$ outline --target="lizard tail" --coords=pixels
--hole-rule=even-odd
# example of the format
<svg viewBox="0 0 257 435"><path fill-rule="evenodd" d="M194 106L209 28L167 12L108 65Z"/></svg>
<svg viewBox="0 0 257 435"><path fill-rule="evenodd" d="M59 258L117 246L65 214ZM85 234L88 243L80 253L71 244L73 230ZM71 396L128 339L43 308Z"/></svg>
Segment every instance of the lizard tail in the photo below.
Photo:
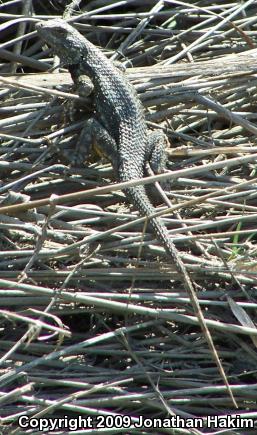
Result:
<svg viewBox="0 0 257 435"><path fill-rule="evenodd" d="M126 189L125 192L130 199L132 203L139 211L142 216L146 216L149 220L149 224L153 230L155 235L162 244L166 251L170 254L170 241L168 232L165 226L162 222L158 217L150 218L151 215L155 213L155 209L149 199L144 186L134 186L136 187Z"/></svg>
<svg viewBox="0 0 257 435"><path fill-rule="evenodd" d="M176 248L169 236L168 230L162 222L158 217L150 218L150 214L151 215L155 213L155 209L151 203L149 199L145 190L144 186L135 186L135 187L126 189L125 193L127 194L131 201L139 211L142 216L149 217L149 224L157 238L165 249L167 253L171 258L175 265L179 273L181 273L184 278L185 283L186 287L191 286L191 281L188 275L188 273L183 263L180 259Z"/></svg>

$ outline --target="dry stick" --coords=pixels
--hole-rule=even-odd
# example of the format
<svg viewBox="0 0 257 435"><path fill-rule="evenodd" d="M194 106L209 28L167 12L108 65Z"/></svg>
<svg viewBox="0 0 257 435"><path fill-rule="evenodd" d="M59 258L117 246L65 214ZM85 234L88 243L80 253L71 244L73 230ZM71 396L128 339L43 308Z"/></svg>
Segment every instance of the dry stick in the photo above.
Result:
<svg viewBox="0 0 257 435"><path fill-rule="evenodd" d="M164 5L162 0L159 0L157 4L150 10L151 16L148 17L141 20L138 25L127 37L120 45L114 54L111 58L111 60L115 60L118 56L120 54L124 56L124 52L133 41L138 38L142 31L148 24L155 15L158 12L162 9Z"/></svg>
<svg viewBox="0 0 257 435"><path fill-rule="evenodd" d="M154 184L158 192L169 209L171 209L173 206L171 202L163 190L159 182L155 182ZM182 222L180 214L178 212L176 213L175 214L175 218L179 221L180 221L182 227L184 228L187 233L188 234L192 236L192 234L190 230L188 230L188 228L186 224ZM195 244L201 253L205 253L205 251L203 247L201 246L200 242L196 241ZM154 175L154 174L149 164L147 164L147 173L150 175Z"/></svg>
<svg viewBox="0 0 257 435"><path fill-rule="evenodd" d="M179 266L180 270L183 274L186 285L186 289L189 294L189 297L194 310L198 319L208 345L212 353L218 369L223 380L226 386L233 404L237 409L238 407L229 384L224 370L217 352L211 335L204 318L201 307L193 286L192 281L188 273L182 260L181 260L179 252L173 242L173 251L176 255L177 262ZM164 193L163 191L162 195L167 202L169 207L172 207L171 203ZM157 181L155 184L157 189L159 192L162 190L160 185ZM150 168L148 168L148 172L152 172ZM163 403L166 404L166 402Z"/></svg>
<svg viewBox="0 0 257 435"><path fill-rule="evenodd" d="M112 381L99 384L91 387L90 389L80 390L76 392L70 393L63 398L59 398L53 404L46 407L41 410L32 416L34 418L40 418L47 414L49 415L53 413L53 411L61 407L65 403L73 402L79 398L87 396L94 394L98 392L106 391L106 389L116 386L119 386L131 382L134 378L130 378L126 379L120 379L116 381Z"/></svg>
<svg viewBox="0 0 257 435"><path fill-rule="evenodd" d="M176 258L177 256L177 261L179 268L183 275L187 288L193 308L196 314L203 331L208 344L212 352L218 368L221 376L227 388L232 401L235 407L238 407L232 393L224 371L213 343L211 335L206 325L204 317L202 313L200 305L193 288L190 278L184 265L179 256L174 245L175 254L177 253ZM165 174L161 175L152 177L148 177L148 181L150 179L156 180L161 177L165 176L165 180L169 174ZM51 204L56 204L55 199L51 200L50 198ZM128 181L127 183L119 183L119 186L124 185L128 185ZM38 202L36 201L32 201L33 203ZM98 189L91 189L94 190L100 190ZM9 206L9 210L12 206ZM234 158L230 160L235 160ZM181 172L180 170L176 172ZM145 181L144 179L140 181ZM21 205L26 205L25 203ZM238 164L238 158L237 161ZM67 196L68 195L62 195Z"/></svg>
<svg viewBox="0 0 257 435"><path fill-rule="evenodd" d="M82 18L87 18L91 16L92 16L95 18L98 18L98 14L102 12L111 10L117 8L121 6L124 7L128 4L130 3L134 3L134 0L122 0L115 3L110 3L112 4L104 6L93 10L82 13L81 12L79 16L76 16L67 20L70 23L74 22L72 21L77 21L81 19ZM106 15L106 17L109 17L111 15ZM126 15L127 18L127 12L125 15ZM112 16L113 18L113 14L111 14ZM96 15L95 17L94 16L95 15Z"/></svg>
<svg viewBox="0 0 257 435"><path fill-rule="evenodd" d="M171 157L182 157L199 156L199 158L206 156L214 155L219 154L233 154L252 153L256 153L257 149L257 147L256 146L250 147L246 146L242 146L238 145L240 146L231 146L225 147L227 146L214 147L210 149L199 148L197 149L187 148L179 149L169 149L165 152Z"/></svg>
<svg viewBox="0 0 257 435"><path fill-rule="evenodd" d="M63 15L63 19L68 20L72 15L75 10L79 8L81 1L82 0L73 0L68 4L66 6Z"/></svg>
<svg viewBox="0 0 257 435"><path fill-rule="evenodd" d="M180 259L179 255L177 255L177 261L179 268L183 275L185 280L193 308L198 318L208 344L213 353L215 360L221 376L227 388L232 401L235 407L237 406L228 382L224 371L213 343L211 335L207 327L206 328L205 320L200 307L199 302L193 289L189 276L183 263ZM151 180L164 179L168 178L170 174L164 174L152 177L148 177L148 182L151 178ZM132 182L127 182L125 183L119 183L119 187L126 185L126 186ZM56 199L52 199L50 204L56 204ZM91 189L94 190L104 189L106 188L100 188L98 189ZM238 163L238 159L236 159L236 163ZM70 196L70 194L62 196ZM31 201L35 203L39 201ZM9 206L9 210L13 206ZM175 252L177 250L174 245ZM180 170L175 172L181 172ZM27 205L26 203L21 205ZM234 158L230 161L235 160ZM145 181L144 179L140 181ZM250 156L251 158L254 156Z"/></svg>
<svg viewBox="0 0 257 435"><path fill-rule="evenodd" d="M210 24L213 20L217 20L215 15L209 18L203 22L198 23L188 29L181 31L174 35L173 34L169 35L169 40L168 44L173 44L171 43L178 44L176 43L182 39L180 38L186 38L187 34L189 33L189 34L199 29L205 25L206 26ZM158 48L155 46L151 48L146 48L148 49L144 50L144 54L140 54L136 56L135 56L133 60L137 62L142 60L146 55L149 56L156 57L157 54L161 55L162 52L165 48L167 44L167 40L163 43L162 41L159 45L158 43ZM225 8L224 7L225 13L224 11L220 12L219 16L219 20L220 19L225 15L231 11L231 9L230 8L227 12ZM174 13L171 12L170 16L176 16L177 11L174 11ZM140 14L139 12L138 16L146 17L149 15L145 14ZM195 6L194 9L199 10L199 7ZM133 14L129 15L133 17Z"/></svg>
<svg viewBox="0 0 257 435"><path fill-rule="evenodd" d="M125 188L140 185L150 184L157 181L162 181L170 179L174 180L182 176L186 176L204 172L215 169L221 168L225 166L228 167L257 160L257 153L239 158L238 157L226 160L226 162L217 162L187 169L178 170L167 174L162 174L148 177L138 180L133 180L129 181L82 191L56 196L53 195L50 197L38 200L34 200L26 203L0 207L0 214L4 214L15 215L30 209L47 205L54 205L63 204L72 201L80 201L85 198L110 192L125 189ZM221 191L213 192L202 197L202 200L214 196L222 194L241 187L244 183L239 186L231 186ZM201 202L201 198L194 199L187 201L183 204L174 209L176 209ZM251 184L257 180L255 179L246 182L247 184Z"/></svg>
<svg viewBox="0 0 257 435"><path fill-rule="evenodd" d="M32 0L24 0L22 3L22 10L21 12L23 16L29 15L30 10L32 5ZM17 37L24 36L26 29L26 22L22 21L18 24ZM22 42L21 40L14 45L14 49L13 51L16 56L21 54ZM18 65L17 62L14 62L11 66L11 71L14 72L16 71Z"/></svg>
<svg viewBox="0 0 257 435"><path fill-rule="evenodd" d="M26 323L31 324L38 328L43 328L56 332L60 333L66 336L66 337L70 337L71 336L71 332L57 326L54 326L43 321L39 319L36 319L24 316L16 313L12 313L8 311L4 310L0 310L0 316L5 318L14 320L18 321L22 321Z"/></svg>
<svg viewBox="0 0 257 435"><path fill-rule="evenodd" d="M225 118L234 123L241 126L250 132L257 136L257 127L246 119L241 116L234 113L229 110L223 106L219 103L209 97L204 96L199 93L195 93L192 97L198 102L203 104L213 109L215 112L223 114Z"/></svg>
<svg viewBox="0 0 257 435"><path fill-rule="evenodd" d="M2 76L0 76L0 82L2 82L12 87L18 88L25 89L29 91L35 91L38 93L45 95L53 95L64 98L73 99L77 101L84 102L85 102L85 99L74 94L66 93L61 91L55 90L50 90L40 87L33 85L27 84L29 83L23 84L22 82L9 79L6 78Z"/></svg>
<svg viewBox="0 0 257 435"><path fill-rule="evenodd" d="M154 79L156 84L156 79L168 79L176 80L186 78L191 78L199 75L204 76L219 77L230 74L237 76L254 73L257 69L257 60L256 62L257 49L251 49L241 53L225 55L218 59L213 60L201 61L195 63L167 65L163 66L157 65L141 67L126 68L126 74L133 80L137 80ZM72 85L72 81L69 73L64 72L47 74L49 73L35 73L11 75L13 81L18 81L22 78L24 82L30 84L34 82L49 87L59 85L60 83ZM46 72L52 65L42 62L39 65L43 65ZM11 74L3 74L3 76L8 78Z"/></svg>
<svg viewBox="0 0 257 435"><path fill-rule="evenodd" d="M49 66L47 66L43 63L30 57L29 57L22 55L16 55L13 53L7 50L0 48L0 57L7 60L19 63L20 64L34 68L37 70L43 71L47 71L49 68Z"/></svg>
<svg viewBox="0 0 257 435"><path fill-rule="evenodd" d="M89 305L94 305L102 309L116 311L114 312L123 313L126 309L131 313L151 317L155 319L164 319L169 321L182 322L189 325L200 325L197 316L181 314L173 310L166 311L158 308L145 307L141 305L134 305L107 299L105 298L91 296L91 293L87 295L80 293L74 293L67 291L62 291L61 295L63 300L75 303L83 303ZM17 289L22 290L30 294L38 294L48 296L55 296L55 290L48 287L45 287L28 284L19 283L5 279L0 279L0 288ZM247 335L253 335L257 336L257 329L252 327L222 322L210 319L205 319L207 325L215 330L242 334ZM87 340L87 342L94 343L98 341L98 335L97 337ZM0 380L6 376L4 374L0 379ZM65 349L62 350L65 354Z"/></svg>
<svg viewBox="0 0 257 435"><path fill-rule="evenodd" d="M172 247L179 270L182 274L186 285L186 289L189 295L192 306L195 313L198 319L205 338L210 349L212 353L218 369L221 376L227 388L230 397L234 406L238 409L238 406L236 402L229 384L224 370L222 365L220 359L213 342L212 337L207 326L196 294L193 286L192 281L186 268L174 243L171 242ZM158 182L154 183L159 191L161 188ZM168 203L169 201L167 197Z"/></svg>
<svg viewBox="0 0 257 435"><path fill-rule="evenodd" d="M143 363L141 361L137 355L133 350L125 334L123 334L122 337L125 344L131 356L142 370L149 382L160 401L163 405L165 410L168 414L172 416L179 415L177 410L170 406L160 390L157 383L157 385L156 386L150 374L145 368ZM192 428L190 432L193 434L198 435L202 435L202 433L196 429Z"/></svg>
<svg viewBox="0 0 257 435"><path fill-rule="evenodd" d="M45 364L49 361L56 359L65 355L69 355L78 350L85 347L100 343L111 338L114 338L118 336L123 333L127 333L138 332L138 330L148 326L152 324L152 319L151 321L144 322L139 326L138 324L126 327L116 328L116 330L106 333L100 335L86 340L81 343L73 345L68 346L63 349L49 353L31 361L25 364L25 366L17 367L9 372L4 374L0 378L1 387L2 386L9 382L13 377L19 373L29 369L37 366L41 364L41 362ZM28 286L24 284L19 284L19 287L25 288ZM10 285L11 283L7 281L4 281L4 284ZM74 300L76 299L76 295L72 294ZM54 295L54 291L51 291L50 294ZM4 280L0 280L0 284L2 284ZM11 284L14 285L14 283Z"/></svg>
<svg viewBox="0 0 257 435"><path fill-rule="evenodd" d="M193 205L199 204L204 201L210 198L225 194L224 193L224 189L220 191L215 191L205 195L199 198L195 198L184 202L185 203L175 205L170 209L160 211L155 213L153 216L162 216L170 212L174 212L174 211L184 207L189 207ZM62 255L66 254L72 250L79 248L90 240L90 242L95 241L102 238L102 233L91 236L85 238L81 241L73 243L72 245L58 250L56 255ZM113 234L114 231L118 231L123 230L131 226L131 222L127 222L116 227L108 230L103 233L105 237L109 235ZM225 193L233 190L237 190L244 187L257 181L257 178L247 181L235 186L231 186L225 189ZM134 224L145 223L145 218L143 217L138 219L133 222ZM200 236L191 236L190 239L194 239ZM97 189L93 189L98 191L103 188L99 188ZM224 234L222 233L219 235L224 236ZM157 175L153 178L156 179ZM8 206L8 210L9 208L12 206ZM203 235L200 237L204 237Z"/></svg>
<svg viewBox="0 0 257 435"><path fill-rule="evenodd" d="M226 23L230 21L237 15L244 10L249 6L255 2L255 0L248 0L243 4L239 7L233 7L231 8L232 12L230 15L225 18L223 18L221 22L220 22L209 30L179 53L176 55L170 58L165 64L169 64L173 63L179 59L183 58L184 54L185 54L193 49L197 49L197 46L200 42L205 41L205 44L209 42L205 40L210 36L210 35L215 33L215 31L216 31L223 27Z"/></svg>
<svg viewBox="0 0 257 435"><path fill-rule="evenodd" d="M181 208L199 204L204 201L212 197L216 197L218 195L223 195L224 190L216 192L212 192L203 196L199 198L195 198L187 201L181 204L178 204L169 209L164 210L154 213L153 217L162 216L167 213L173 212ZM63 255L68 253L72 250L79 248L88 242L96 241L103 237L103 233L99 233L85 238L81 241L73 243L67 247L59 249L56 253L56 255ZM114 231L118 231L123 230L131 226L131 222L127 222L115 227L104 232L105 237L109 235L113 234ZM257 178L244 182L239 185L235 186L231 186L224 191L227 192L233 190L237 190L255 182ZM145 217L142 217L133 221L134 224L145 223ZM190 236L190 240L192 240L200 236ZM208 237L208 235L202 235L201 237ZM220 236L225 236L221 232ZM215 237L215 234L212 236ZM231 233L234 234L234 232Z"/></svg>
<svg viewBox="0 0 257 435"><path fill-rule="evenodd" d="M251 38L248 37L245 32L242 31L234 22L230 21L228 21L228 24L239 32L242 37L243 37L250 47L254 48L255 46ZM208 13L206 14L211 14L215 16L216 18L220 20L224 20L222 14L218 14L212 11L207 8L205 8L197 6L197 8L199 11L203 11ZM176 0L176 4L178 4L185 5L190 7L191 5L187 3ZM169 3L169 0L165 0L168 1Z"/></svg>

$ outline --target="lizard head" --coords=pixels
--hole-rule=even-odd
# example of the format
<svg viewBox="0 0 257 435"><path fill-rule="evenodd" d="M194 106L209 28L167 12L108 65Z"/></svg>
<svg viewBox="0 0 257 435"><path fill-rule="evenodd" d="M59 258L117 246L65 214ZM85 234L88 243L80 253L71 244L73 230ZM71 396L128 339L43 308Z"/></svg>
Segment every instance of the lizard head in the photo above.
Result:
<svg viewBox="0 0 257 435"><path fill-rule="evenodd" d="M61 19L52 19L54 20L43 21L37 22L35 26L36 29L41 38L57 53L61 60L61 62L67 65L72 64L76 64L80 62L82 55L82 48L85 47L85 39L76 29L71 26L65 21Z"/></svg>

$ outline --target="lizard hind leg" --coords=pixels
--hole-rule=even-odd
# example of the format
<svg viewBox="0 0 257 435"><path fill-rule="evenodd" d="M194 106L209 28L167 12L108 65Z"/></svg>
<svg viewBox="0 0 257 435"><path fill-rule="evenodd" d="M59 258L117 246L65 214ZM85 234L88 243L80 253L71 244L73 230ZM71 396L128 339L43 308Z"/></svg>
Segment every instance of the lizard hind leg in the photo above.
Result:
<svg viewBox="0 0 257 435"><path fill-rule="evenodd" d="M167 155L165 149L168 145L168 139L166 135L162 131L158 130L153 130L148 135L148 142L146 159L149 163L153 172L156 174L159 174L165 171L166 167L167 159Z"/></svg>
<svg viewBox="0 0 257 435"><path fill-rule="evenodd" d="M167 155L165 149L168 145L168 139L166 135L162 131L158 130L153 130L148 135L148 144L146 158L147 163L145 169L145 175L151 175L150 170L147 171L147 167L149 163L151 169L154 174L159 174L165 172L167 160ZM146 190L148 195L154 203L159 202L160 198L158 193L156 189L153 185L147 185ZM163 189L168 189L169 185L168 182L162 182L161 185Z"/></svg>
<svg viewBox="0 0 257 435"><path fill-rule="evenodd" d="M117 145L115 141L108 132L96 118L92 117L87 120L85 125L82 130L76 148L81 156L83 151L83 155L85 161L91 151L92 147L100 157L104 157L112 163L115 172L117 173L118 165L117 157L118 153L117 149Z"/></svg>
<svg viewBox="0 0 257 435"><path fill-rule="evenodd" d="M80 132L78 139L76 143L75 151L72 159L72 163L75 165L80 165L89 160L92 149L92 131L90 128L90 120L88 120L83 127Z"/></svg>

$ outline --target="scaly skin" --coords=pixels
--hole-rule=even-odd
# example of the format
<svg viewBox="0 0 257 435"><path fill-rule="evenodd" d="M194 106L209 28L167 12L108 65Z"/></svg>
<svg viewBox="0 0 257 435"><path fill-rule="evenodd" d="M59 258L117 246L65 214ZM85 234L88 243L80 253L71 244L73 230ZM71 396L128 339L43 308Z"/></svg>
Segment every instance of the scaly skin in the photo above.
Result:
<svg viewBox="0 0 257 435"><path fill-rule="evenodd" d="M104 153L113 164L118 180L122 182L142 178L145 174L145 166L152 151L148 148L150 143L142 105L134 89L124 76L102 52L85 38L75 29L64 21L59 19L36 23L36 28L39 34L58 56L63 64L67 65L75 83L81 76L86 75L92 80L94 86L95 120L95 125L91 126L97 138L98 146L102 147ZM170 240L168 232L165 226L159 218L150 218L155 210L147 195L144 186L137 186L126 189L125 193L143 216L149 217L149 222L155 234L171 257L182 276L186 289L191 292L193 291L192 283L174 245Z"/></svg>
<svg viewBox="0 0 257 435"><path fill-rule="evenodd" d="M156 166L157 147L153 150L153 141L149 138L142 106L133 88L127 81L121 72L105 57L103 53L72 27L62 20L56 20L37 23L36 27L40 35L53 49L60 59L62 63L67 65L75 83L86 93L83 83L83 76L88 74L94 85L95 115L91 125L92 133L98 144L112 163L118 179L124 181L140 178L145 175L145 168L148 161ZM184 285L190 297L191 302L216 363L234 405L236 405L225 374L206 324L190 278L184 265L180 258L177 250L169 238L168 231L160 219L151 217L155 210L146 193L144 186L126 188L125 192L142 215L148 217L155 234L162 244L174 262L178 271L182 277Z"/></svg>

